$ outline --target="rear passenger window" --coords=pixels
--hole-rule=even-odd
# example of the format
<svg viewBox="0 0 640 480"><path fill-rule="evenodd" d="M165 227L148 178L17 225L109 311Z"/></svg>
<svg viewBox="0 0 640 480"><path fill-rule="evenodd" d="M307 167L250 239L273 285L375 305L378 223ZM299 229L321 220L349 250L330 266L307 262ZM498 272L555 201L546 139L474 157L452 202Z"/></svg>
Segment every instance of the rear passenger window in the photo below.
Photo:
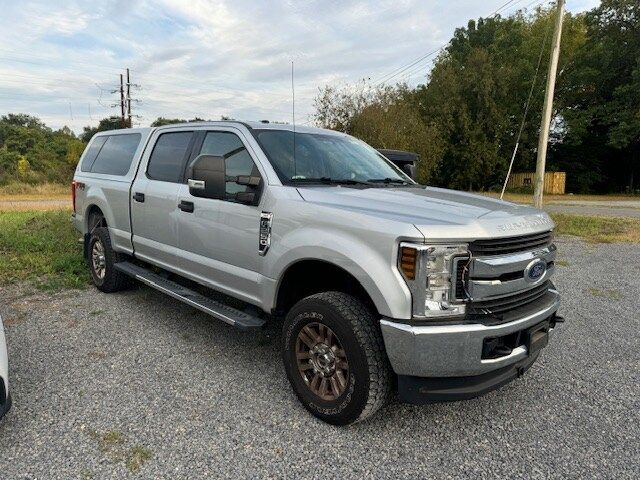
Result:
<svg viewBox="0 0 640 480"><path fill-rule="evenodd" d="M100 150L108 137L106 136L101 136L93 139L93 140L88 147L83 159L81 166L81 172L90 172L93 164Z"/></svg>
<svg viewBox="0 0 640 480"><path fill-rule="evenodd" d="M177 183L181 181L186 160L188 148L193 134L190 130L189 132L173 132L160 135L155 145L150 158L147 170L147 176L152 179L162 181Z"/></svg>
<svg viewBox="0 0 640 480"><path fill-rule="evenodd" d="M131 166L136 151L141 139L141 134L120 134L108 136L91 167L91 172L96 173L122 176L127 174Z"/></svg>

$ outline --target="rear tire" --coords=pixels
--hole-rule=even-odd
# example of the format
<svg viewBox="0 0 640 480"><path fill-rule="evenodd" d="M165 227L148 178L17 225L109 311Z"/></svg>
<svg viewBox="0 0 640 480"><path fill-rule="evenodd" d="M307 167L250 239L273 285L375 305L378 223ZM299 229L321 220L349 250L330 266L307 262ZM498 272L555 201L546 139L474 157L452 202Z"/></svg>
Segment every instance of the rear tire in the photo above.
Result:
<svg viewBox="0 0 640 480"><path fill-rule="evenodd" d="M390 397L393 375L384 347L382 336L375 316L362 302L347 294L340 292L324 292L302 299L290 310L284 322L282 355L287 375L298 398L308 411L325 422L336 425L346 425L366 419L383 407Z"/></svg>
<svg viewBox="0 0 640 480"><path fill-rule="evenodd" d="M114 292L125 289L129 286L129 280L127 276L114 268L116 263L126 260L126 255L114 251L112 246L108 229L105 227L94 228L89 241L88 250L88 258L92 279L95 286L100 290L106 293Z"/></svg>

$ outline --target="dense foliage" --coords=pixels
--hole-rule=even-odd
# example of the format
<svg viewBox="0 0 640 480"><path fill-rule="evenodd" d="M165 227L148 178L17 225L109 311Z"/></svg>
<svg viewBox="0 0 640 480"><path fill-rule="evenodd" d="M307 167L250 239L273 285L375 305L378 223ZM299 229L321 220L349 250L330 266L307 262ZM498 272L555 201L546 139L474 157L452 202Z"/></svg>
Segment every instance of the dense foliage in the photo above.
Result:
<svg viewBox="0 0 640 480"><path fill-rule="evenodd" d="M373 85L366 81L341 87L324 86L315 99L316 112L315 121L318 125L350 133L377 147L409 150L420 154L419 174L421 181L454 188L478 190L499 188L505 176L530 92L532 97L514 167L514 171L534 171L535 160L554 15L554 10L540 9L530 15L519 13L507 18L497 17L469 21L467 27L457 29L447 46L437 58L425 84L412 88L406 85ZM567 190L576 193L638 190L640 183L640 2L636 0L603 0L600 6L580 15L565 16L547 170L567 171ZM54 131L32 115L8 114L0 118L0 186L9 183L69 182L85 145L96 132L123 127L119 116L102 119L96 127L85 127L79 138L67 127ZM150 125L157 126L186 122L181 119L159 117ZM540 62L539 75L534 75Z"/></svg>
<svg viewBox="0 0 640 480"><path fill-rule="evenodd" d="M0 186L13 182L21 182L33 184L47 182L61 183L69 181L85 145L68 127L55 131L49 128L37 118L22 114L9 114L0 118Z"/></svg>
<svg viewBox="0 0 640 480"><path fill-rule="evenodd" d="M350 133L378 147L407 149L418 152L423 160L420 169L421 180L440 185L464 189L490 189L499 187L505 176L530 92L532 96L515 164L514 171L533 171L555 11L540 9L531 15L517 14L508 18L497 17L470 21L467 27L458 29L436 61L426 84L413 89L402 84L394 86L372 86L366 83L338 88L329 86L322 88L316 99L316 123ZM548 169L566 171L569 192L638 190L640 143L640 6L637 0L604 0L600 7L581 15L565 16ZM540 60L540 70L534 85L535 73Z"/></svg>

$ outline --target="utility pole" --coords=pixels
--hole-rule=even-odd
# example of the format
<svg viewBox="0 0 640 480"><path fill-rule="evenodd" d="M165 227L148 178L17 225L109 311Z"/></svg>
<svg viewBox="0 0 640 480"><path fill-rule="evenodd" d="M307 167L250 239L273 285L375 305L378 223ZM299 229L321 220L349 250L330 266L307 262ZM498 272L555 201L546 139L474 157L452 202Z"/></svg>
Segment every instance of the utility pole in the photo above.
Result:
<svg viewBox="0 0 640 480"><path fill-rule="evenodd" d="M130 78L130 72L128 67L126 70L126 92L127 106L128 128L132 128L131 111L131 106L130 85L131 87Z"/></svg>
<svg viewBox="0 0 640 480"><path fill-rule="evenodd" d="M121 128L126 128L125 115L125 100L124 91L123 78L123 74L120 74L120 97L121 119Z"/></svg>
<svg viewBox="0 0 640 480"><path fill-rule="evenodd" d="M536 208L542 208L546 158L552 112L553 108L553 101L560 48L565 0L557 0L557 14L554 33L552 43L552 47L546 89L537 154L536 172L534 186L534 204Z"/></svg>

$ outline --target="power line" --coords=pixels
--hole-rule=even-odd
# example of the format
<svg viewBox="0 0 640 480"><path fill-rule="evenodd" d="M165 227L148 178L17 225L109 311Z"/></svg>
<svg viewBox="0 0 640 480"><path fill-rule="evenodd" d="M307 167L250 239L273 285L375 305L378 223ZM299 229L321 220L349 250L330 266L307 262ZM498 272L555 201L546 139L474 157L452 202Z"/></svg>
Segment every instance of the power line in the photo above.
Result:
<svg viewBox="0 0 640 480"><path fill-rule="evenodd" d="M396 69L384 75L377 80L373 82L375 86L385 83L410 69L420 64L425 60L439 52L448 45L449 41L435 49L421 56L407 64ZM518 3L523 0L509 0L486 17L490 18L496 15L501 11L515 3ZM540 0L534 0L534 2ZM423 68L421 66L417 68Z"/></svg>

